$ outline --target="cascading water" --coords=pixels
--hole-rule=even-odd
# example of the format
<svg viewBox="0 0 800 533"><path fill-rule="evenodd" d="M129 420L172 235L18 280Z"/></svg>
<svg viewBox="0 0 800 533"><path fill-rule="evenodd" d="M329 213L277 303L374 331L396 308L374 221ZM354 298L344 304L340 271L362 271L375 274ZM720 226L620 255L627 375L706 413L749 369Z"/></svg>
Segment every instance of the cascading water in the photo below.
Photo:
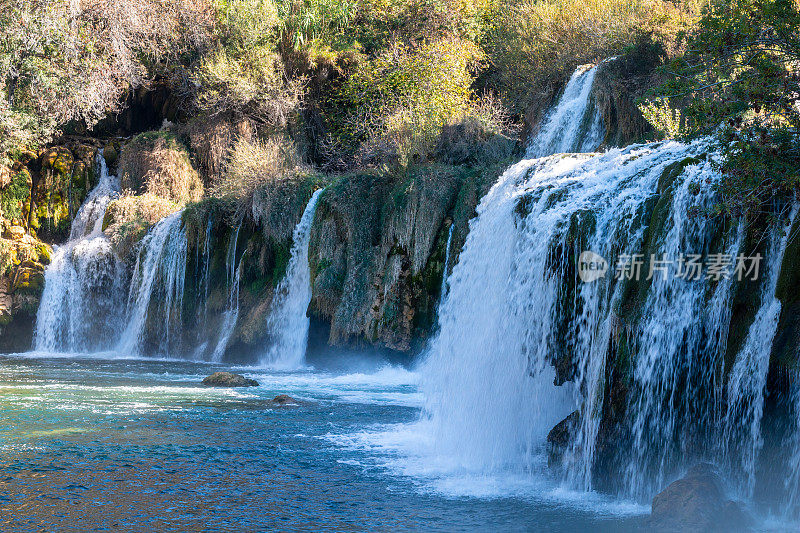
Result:
<svg viewBox="0 0 800 533"><path fill-rule="evenodd" d="M293 242L290 259L285 276L277 286L270 313L267 322L267 328L272 344L260 361L261 365L284 368L297 368L302 366L308 341L309 321L307 312L311 297L310 275L308 257L311 229L318 200L324 189L319 189L313 193L293 234Z"/></svg>
<svg viewBox="0 0 800 533"><path fill-rule="evenodd" d="M110 243L101 230L107 205L119 194L119 182L115 176L110 176L101 150L97 156L99 181L80 208L72 224L69 241L56 249L51 262L45 272L45 287L37 314L35 338L36 351L61 352L83 352L110 349L110 343L119 328L121 301L123 297L123 274L122 265L113 252Z"/></svg>
<svg viewBox="0 0 800 533"><path fill-rule="evenodd" d="M163 356L173 356L180 353L183 300L187 253L187 240L181 221L182 210L159 221L142 241L134 270L128 295L127 325L116 348L118 352L128 355L144 355L154 351Z"/></svg>
<svg viewBox="0 0 800 533"><path fill-rule="evenodd" d="M613 320L611 309L618 283L606 278L577 286L571 268L583 246L613 261L614 256L639 249L649 202L667 165L704 150L703 144L666 143L611 151L595 157L572 155L524 161L508 169L480 204L459 260L449 279L450 291L441 310L439 334L432 342L422 368L422 383L427 399L425 413L434 425L440 453L457 456L462 464L491 470L502 467L531 467L542 456L531 452L543 451L546 435L555 423L577 407L581 410L583 434L577 441L593 445L597 425L606 348ZM555 359L560 352L579 354L577 390L553 386ZM574 477L584 484L588 483L592 450L574 447L571 460Z"/></svg>
<svg viewBox="0 0 800 533"><path fill-rule="evenodd" d="M732 266L687 277L685 270L695 256L711 262L739 257L746 233L743 224L724 225L709 214L718 200L716 184L720 178L708 140L688 144L669 142L633 146L596 155L560 155L522 161L508 169L480 203L458 262L447 281L450 291L440 307L439 329L421 366L421 386L426 398L423 419L432 430L436 456L453 459L460 468L490 471L501 469L530 470L543 461L548 431L568 414L570 440L561 458L565 477L571 486L591 491L601 428L609 392L609 356L624 354L630 367L626 412L613 460L622 473L617 482L604 485L644 501L695 461L715 458L725 394L722 379L734 284ZM748 420L761 419L756 390L762 395L769 352L779 309L772 294L786 240L778 241L769 251L771 261L760 308L738 360L728 390L732 426L737 413L749 413ZM594 129L573 127L586 122L592 70L578 69L529 150L529 155L544 155L549 147L585 147ZM587 281L578 278L584 251L602 273ZM750 437L750 458L742 458L744 470L753 467L756 442ZM640 277L631 280L630 263L642 255Z"/></svg>
<svg viewBox="0 0 800 533"><path fill-rule="evenodd" d="M595 151L602 141L602 123L599 113L592 104L591 93L598 66L582 66L575 70L568 82L558 103L543 121L538 134L528 146L526 157L531 158L542 157L557 153L578 153Z"/></svg>
<svg viewBox="0 0 800 533"><path fill-rule="evenodd" d="M650 286L641 311L642 318L630 343L632 352L633 380L628 418L631 422L632 441L623 488L629 495L645 499L664 486L670 477L703 456L714 430L715 413L719 412L721 389L718 377L721 371L730 316L729 303L732 284L729 270L716 279L705 272L698 276L689 271L688 259L693 256L708 260L719 254L726 257L736 257L743 238L742 230L730 232L724 249L713 249L714 229L719 223L704 214L717 202L716 184L720 176L710 160L687 167L676 181L660 244L653 252L657 259L665 258L674 263L666 274L657 273ZM678 270L681 258L687 258L683 273Z"/></svg>
<svg viewBox="0 0 800 533"><path fill-rule="evenodd" d="M759 453L763 445L761 430L761 420L763 414L768 370L773 341L777 330L782 305L775 295L781 264L789 238L789 232L798 210L798 205L793 205L784 231L775 230L771 236L771 241L767 254L768 263L762 281L760 306L749 329L747 336L728 377L727 390L727 411L724 421L723 452L727 460L736 463L729 467L733 473L741 472L739 492L744 497L752 497L755 485L756 467Z"/></svg>
<svg viewBox="0 0 800 533"><path fill-rule="evenodd" d="M549 428L569 411L569 391L555 387L545 348L554 331L549 319L559 287L557 275L550 275L548 246L563 224L563 212L550 218L549 224L534 220L554 200L560 178L574 186L578 180L567 176L582 166L585 156L523 161L507 170L481 202L459 259L448 281L450 291L440 307L439 332L432 341L421 370L426 405L423 416L433 423L437 453L452 457L462 466L484 470L533 466L533 450L542 446ZM590 145L593 151L600 142L579 125L584 122L595 69L579 68L571 78L556 108L551 112L528 151L529 156L544 156L562 148ZM523 222L518 220L518 205L523 196L534 191L533 209Z"/></svg>
<svg viewBox="0 0 800 533"><path fill-rule="evenodd" d="M241 226L240 224L233 233L228 248L226 259L226 268L228 295L228 299L227 308L223 315L219 338L217 344L211 357L212 361L219 362L222 358L226 349L237 322L239 313L239 281L244 257L239 263L237 268L236 254L238 239Z"/></svg>

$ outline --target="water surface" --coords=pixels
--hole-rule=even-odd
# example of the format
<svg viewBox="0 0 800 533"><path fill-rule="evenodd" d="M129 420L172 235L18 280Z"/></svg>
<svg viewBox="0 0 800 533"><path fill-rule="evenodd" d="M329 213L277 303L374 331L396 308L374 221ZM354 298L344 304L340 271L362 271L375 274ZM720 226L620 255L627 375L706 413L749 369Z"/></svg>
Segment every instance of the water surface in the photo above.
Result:
<svg viewBox="0 0 800 533"><path fill-rule="evenodd" d="M203 388L199 380L222 366L174 361L104 359L100 357L57 357L41 354L0 356L0 529L6 531L83 529L229 531L283 529L307 531L330 530L454 531L487 530L611 531L632 530L641 525L647 508L569 492L533 473L478 474L426 454L425 424L419 422L421 400L415 373L399 366L367 362L355 370L324 370L324 366L292 373L241 368L240 372L259 381L262 386L242 389ZM299 406L274 407L269 400L281 392L303 401Z"/></svg>

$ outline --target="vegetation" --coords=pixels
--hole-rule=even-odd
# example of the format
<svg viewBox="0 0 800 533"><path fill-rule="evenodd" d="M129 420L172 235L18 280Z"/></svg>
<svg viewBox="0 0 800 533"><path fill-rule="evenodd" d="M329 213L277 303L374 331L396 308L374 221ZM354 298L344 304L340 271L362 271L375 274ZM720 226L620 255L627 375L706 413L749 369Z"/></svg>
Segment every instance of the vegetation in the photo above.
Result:
<svg viewBox="0 0 800 533"><path fill-rule="evenodd" d="M795 0L716 0L708 6L696 27L688 34L685 53L672 60L666 69L668 79L647 105L654 123L669 136L716 134L723 156L721 167L727 179L722 182L723 208L728 215L753 214L763 209L775 196L797 194L800 190L800 86L800 12Z"/></svg>
<svg viewBox="0 0 800 533"><path fill-rule="evenodd" d="M505 158L523 120L531 127L577 65L619 54L636 63L634 49L647 42L649 59L666 60L658 89L639 107L662 135L671 137L717 132L723 142L726 208L732 214L756 208L777 192L791 192L796 188L798 108L798 12L795 0L309 0L25 0L0 4L0 174L10 175L13 162L58 140L64 132L84 132L125 107L127 96L156 82L167 85L169 104L182 124L164 132L137 137L121 152L120 172L134 190L154 193L179 203L200 199L203 180L211 195L247 207L264 183L321 171L351 171L372 167L400 176L409 166L431 164L486 165ZM20 218L26 184L2 184L4 212Z"/></svg>
<svg viewBox="0 0 800 533"><path fill-rule="evenodd" d="M203 183L191 160L186 147L170 132L152 132L137 136L123 148L119 158L119 175L123 188L139 193L148 193L168 199L174 202L183 203L200 200L203 194Z"/></svg>

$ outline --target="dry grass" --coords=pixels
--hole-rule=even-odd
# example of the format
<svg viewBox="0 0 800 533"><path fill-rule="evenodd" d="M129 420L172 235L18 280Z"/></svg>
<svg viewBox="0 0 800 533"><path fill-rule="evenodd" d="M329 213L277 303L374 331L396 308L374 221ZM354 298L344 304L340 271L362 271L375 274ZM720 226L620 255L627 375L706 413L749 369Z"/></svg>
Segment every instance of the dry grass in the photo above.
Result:
<svg viewBox="0 0 800 533"><path fill-rule="evenodd" d="M186 148L171 135L158 132L140 135L124 147L120 155L119 172L123 188L132 190L138 193L149 193L179 203L186 203L200 200L203 195L203 186L201 178L192 163Z"/></svg>
<svg viewBox="0 0 800 533"><path fill-rule="evenodd" d="M126 257L133 248L145 235L152 226L165 217L179 209L179 205L162 197L149 193L136 196L129 193L111 202L107 209L103 224L104 231L109 237L116 252L122 257Z"/></svg>
<svg viewBox="0 0 800 533"><path fill-rule="evenodd" d="M256 190L264 185L281 179L294 177L304 172L301 159L294 145L288 140L282 137L276 137L261 141L239 140L231 152L224 174L211 186L210 195L217 198L234 200L241 204L252 198Z"/></svg>
<svg viewBox="0 0 800 533"><path fill-rule="evenodd" d="M523 113L541 94L553 94L554 86L560 84L579 64L594 63L620 53L628 46L640 40L643 35L651 35L669 52L674 51L678 35L696 16L698 1L674 2L666 0L526 0L520 3L509 2L492 35L491 58L498 70L505 96L516 112Z"/></svg>

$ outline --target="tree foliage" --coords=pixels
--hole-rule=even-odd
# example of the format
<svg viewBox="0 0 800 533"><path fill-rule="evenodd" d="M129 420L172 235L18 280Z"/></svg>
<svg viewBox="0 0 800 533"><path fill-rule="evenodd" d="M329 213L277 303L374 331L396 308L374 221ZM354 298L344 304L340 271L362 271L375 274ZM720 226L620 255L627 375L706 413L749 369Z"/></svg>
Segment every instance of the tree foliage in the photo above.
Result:
<svg viewBox="0 0 800 533"><path fill-rule="evenodd" d="M756 211L776 194L798 193L800 183L800 48L800 12L795 0L718 0L710 5L694 30L688 35L686 52L672 61L668 68L669 81L656 91L662 106L679 111L682 134L717 134L724 157L722 167L727 178L723 183L724 208L732 215Z"/></svg>

